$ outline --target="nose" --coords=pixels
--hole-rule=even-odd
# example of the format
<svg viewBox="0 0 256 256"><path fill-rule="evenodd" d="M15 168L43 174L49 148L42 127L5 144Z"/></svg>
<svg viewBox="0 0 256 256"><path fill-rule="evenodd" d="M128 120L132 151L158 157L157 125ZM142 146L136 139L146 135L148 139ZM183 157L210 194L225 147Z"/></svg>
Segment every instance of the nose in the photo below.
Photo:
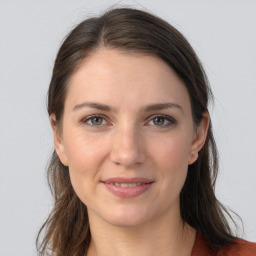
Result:
<svg viewBox="0 0 256 256"><path fill-rule="evenodd" d="M110 156L111 161L117 165L118 165L122 166L126 168L130 168L136 165L141 164L145 161L145 151L143 145L143 140L141 135L137 129L130 127L126 127L124 128L117 129L112 138L112 147L111 151Z"/></svg>

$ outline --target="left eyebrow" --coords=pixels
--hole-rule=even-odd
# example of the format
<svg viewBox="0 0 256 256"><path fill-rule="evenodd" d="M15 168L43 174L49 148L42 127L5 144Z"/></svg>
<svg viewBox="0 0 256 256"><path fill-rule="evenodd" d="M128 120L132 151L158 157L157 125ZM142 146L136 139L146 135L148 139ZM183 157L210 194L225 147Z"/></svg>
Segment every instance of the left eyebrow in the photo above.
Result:
<svg viewBox="0 0 256 256"><path fill-rule="evenodd" d="M144 107L143 110L144 112L159 111L157 110L169 109L169 108L173 109L177 109L183 112L184 112L183 108L179 105L175 103L161 103L157 104L152 104Z"/></svg>

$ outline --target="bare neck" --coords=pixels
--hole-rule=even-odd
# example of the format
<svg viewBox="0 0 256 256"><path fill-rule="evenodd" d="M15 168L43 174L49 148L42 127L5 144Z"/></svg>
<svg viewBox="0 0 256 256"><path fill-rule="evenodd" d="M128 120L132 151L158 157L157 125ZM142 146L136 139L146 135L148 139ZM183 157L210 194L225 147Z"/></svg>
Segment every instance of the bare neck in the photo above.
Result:
<svg viewBox="0 0 256 256"><path fill-rule="evenodd" d="M91 243L88 251L87 256L111 256L115 255L124 256L155 256L159 255L164 256L190 256L195 242L196 231L186 223L182 222L181 219L175 223L171 223L162 218L161 223L157 222L153 222L134 227L120 227L114 226L108 223L102 222L98 219L96 222L90 223L91 233Z"/></svg>

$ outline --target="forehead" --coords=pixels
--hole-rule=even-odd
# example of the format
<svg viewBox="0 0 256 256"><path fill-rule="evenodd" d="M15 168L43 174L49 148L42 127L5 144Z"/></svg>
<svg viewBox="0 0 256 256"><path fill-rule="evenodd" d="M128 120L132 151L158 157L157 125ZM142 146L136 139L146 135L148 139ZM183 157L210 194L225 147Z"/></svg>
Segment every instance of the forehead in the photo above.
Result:
<svg viewBox="0 0 256 256"><path fill-rule="evenodd" d="M156 56L133 53L126 53L111 49L100 49L88 58L84 60L77 70L72 76L70 80L68 92L65 105L71 106L86 101L98 102L106 104L115 105L120 108L133 104L130 108L148 104L165 102L170 101L176 101L188 107L190 106L189 96L186 88L181 80L171 68L162 60Z"/></svg>

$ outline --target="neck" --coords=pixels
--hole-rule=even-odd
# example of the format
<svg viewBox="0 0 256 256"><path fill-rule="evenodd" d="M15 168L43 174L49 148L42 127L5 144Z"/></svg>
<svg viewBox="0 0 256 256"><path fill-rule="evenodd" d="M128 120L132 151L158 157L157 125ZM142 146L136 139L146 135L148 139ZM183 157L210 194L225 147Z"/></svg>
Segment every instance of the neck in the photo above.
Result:
<svg viewBox="0 0 256 256"><path fill-rule="evenodd" d="M162 218L160 223L158 222L152 222L133 227L121 227L112 225L99 219L96 221L90 221L91 237L91 243L88 251L87 256L110 256L114 255L125 256L155 256L159 255L164 256L190 256L192 251L195 239L195 230L186 223L182 222L181 218L177 221L171 224L169 219Z"/></svg>

